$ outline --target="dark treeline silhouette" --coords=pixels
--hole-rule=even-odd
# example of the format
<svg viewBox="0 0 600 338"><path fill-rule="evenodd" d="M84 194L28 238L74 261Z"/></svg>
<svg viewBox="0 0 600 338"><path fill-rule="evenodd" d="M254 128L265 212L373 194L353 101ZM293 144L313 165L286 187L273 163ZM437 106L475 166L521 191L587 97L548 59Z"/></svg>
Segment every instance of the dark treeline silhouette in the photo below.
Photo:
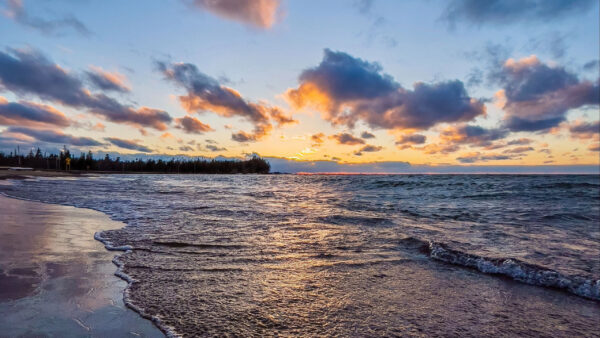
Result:
<svg viewBox="0 0 600 338"><path fill-rule="evenodd" d="M30 167L36 169L59 170L66 170L67 158L70 158L70 169L84 171L143 172L172 173L194 173L217 174L258 173L264 174L270 172L270 164L262 158L255 156L248 160L212 160L198 159L180 160L172 158L168 161L150 159L144 160L139 159L133 160L121 160L120 157L111 158L107 153L103 159L94 159L91 150L87 153L81 153L79 157L74 157L66 147L58 154L45 154L38 148L36 152L32 150L26 155L18 154L17 151L6 154L0 151L0 166L21 167Z"/></svg>

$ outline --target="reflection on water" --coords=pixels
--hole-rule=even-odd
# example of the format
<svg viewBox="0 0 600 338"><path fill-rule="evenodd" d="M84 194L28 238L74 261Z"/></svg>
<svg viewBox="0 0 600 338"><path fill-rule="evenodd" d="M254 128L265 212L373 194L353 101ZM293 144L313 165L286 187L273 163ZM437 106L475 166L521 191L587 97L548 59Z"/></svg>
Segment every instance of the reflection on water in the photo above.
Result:
<svg viewBox="0 0 600 338"><path fill-rule="evenodd" d="M100 229L121 227L121 223L111 221L104 215L88 210L11 199L0 196L0 291L0 336L40 335L62 336L103 335L115 334L121 336L140 334L144 336L161 336L160 332L147 321L140 318L133 312L125 308L122 301L122 291L127 284L113 276L116 268L111 262L113 253L107 252L93 237L94 232Z"/></svg>
<svg viewBox="0 0 600 338"><path fill-rule="evenodd" d="M126 273L135 279L130 290L130 301L186 336L227 333L234 335L370 336L391 335L450 335L454 336L513 335L593 336L597 332L600 312L597 301L582 298L599 298L600 209L599 176L418 176L209 176L124 175L65 181L20 182L15 188L4 189L8 194L99 209L130 226L101 234L113 246L129 245L134 249L120 258ZM558 281L574 286L563 291L538 286ZM65 186L70 193L47 194ZM500 272L509 279L481 272ZM435 241L436 256L427 241ZM475 261L477 269L465 268ZM438 260L452 261L453 266Z"/></svg>

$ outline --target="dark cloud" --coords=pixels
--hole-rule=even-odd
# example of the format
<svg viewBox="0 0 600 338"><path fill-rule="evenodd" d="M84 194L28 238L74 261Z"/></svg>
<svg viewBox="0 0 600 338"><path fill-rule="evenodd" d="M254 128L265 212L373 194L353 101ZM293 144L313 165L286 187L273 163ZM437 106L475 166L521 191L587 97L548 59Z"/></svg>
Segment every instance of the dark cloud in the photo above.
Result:
<svg viewBox="0 0 600 338"><path fill-rule="evenodd" d="M36 139L43 142L77 146L99 146L103 144L91 138L85 137L78 137L62 133L63 132L58 131L42 129L34 129L23 127L11 127L6 130L10 133L17 133L26 135Z"/></svg>
<svg viewBox="0 0 600 338"><path fill-rule="evenodd" d="M583 13L595 6L598 1L590 0L487 0L483 1L479 0L454 0L449 3L441 17L441 20L448 22L452 28L459 22L466 22L480 26L485 24L490 25L504 25L508 23L537 21L546 23L576 14Z"/></svg>
<svg viewBox="0 0 600 338"><path fill-rule="evenodd" d="M576 75L559 66L551 67L539 61L537 57L531 56L517 61L512 59L507 60L499 71L493 75L494 80L503 86L503 90L497 93L496 97L500 100L506 113L505 120L505 126L512 131L540 131L555 127L566 119L565 115L569 110L588 105L598 105L600 101L600 89L597 82L580 81Z"/></svg>
<svg viewBox="0 0 600 338"><path fill-rule="evenodd" d="M593 144L589 146L588 145L588 150L598 152L600 152L600 144Z"/></svg>
<svg viewBox="0 0 600 338"><path fill-rule="evenodd" d="M467 154L465 155L457 158L458 161L462 163L468 163L483 162L490 161L509 160L513 158L512 156L506 155L492 154L484 155L480 153L475 153Z"/></svg>
<svg viewBox="0 0 600 338"><path fill-rule="evenodd" d="M207 75L200 72L195 65L182 63L168 65L159 61L157 64L160 71L170 80L187 90L188 94L180 97L181 103L188 112L193 112L212 111L226 117L241 116L254 123L264 123L268 122L269 118L267 110L262 106L247 101L236 91L230 88L220 85L217 80Z"/></svg>
<svg viewBox="0 0 600 338"><path fill-rule="evenodd" d="M521 139L512 140L506 143L508 145L527 145L532 143L533 142L531 139L525 138L519 138Z"/></svg>
<svg viewBox="0 0 600 338"><path fill-rule="evenodd" d="M358 138L348 133L338 133L340 134L331 135L330 138L335 140L339 143L337 144L352 145L365 144L364 140L360 138Z"/></svg>
<svg viewBox="0 0 600 338"><path fill-rule="evenodd" d="M361 134L361 138L366 139L376 138L375 137L375 135L369 132L366 131Z"/></svg>
<svg viewBox="0 0 600 338"><path fill-rule="evenodd" d="M318 173L339 173L343 172L350 173L403 173L411 170L411 165L407 162L396 161L360 163L341 163L339 158L333 156L330 160L308 161L300 161L283 158L267 157L265 158L271 165L272 172L280 172L295 173L299 172Z"/></svg>
<svg viewBox="0 0 600 338"><path fill-rule="evenodd" d="M6 0L6 10L4 11L4 15L9 18L20 24L34 29L44 34L57 34L66 29L70 29L84 36L88 36L92 34L89 29L80 21L72 15L65 16L57 19L43 19L45 18L31 16L24 7L22 0Z"/></svg>
<svg viewBox="0 0 600 338"><path fill-rule="evenodd" d="M212 152L225 151L228 150L224 147L220 147L213 144L207 144L205 148L211 151Z"/></svg>
<svg viewBox="0 0 600 338"><path fill-rule="evenodd" d="M246 142L252 142L257 141L257 139L256 135L242 131L238 131L240 132L234 133L232 134L231 139L237 142L245 143Z"/></svg>
<svg viewBox="0 0 600 338"><path fill-rule="evenodd" d="M84 87L82 82L78 77L53 63L40 53L35 51L16 50L12 49L7 53L0 51L0 86L19 94L25 94L36 95L43 99L57 102L77 108L86 108L92 113L100 115L113 122L130 124L140 127L150 127L164 131L172 120L168 113L160 110L144 107L136 109L120 103L114 99L103 94L92 94Z"/></svg>
<svg viewBox="0 0 600 338"><path fill-rule="evenodd" d="M362 152L377 152L383 149L383 147L382 146L366 145L359 150Z"/></svg>
<svg viewBox="0 0 600 338"><path fill-rule="evenodd" d="M377 152L382 150L383 148L382 146L366 145L364 146L354 153L357 156L362 156L362 153L365 152Z"/></svg>
<svg viewBox="0 0 600 338"><path fill-rule="evenodd" d="M179 118L175 119L176 128L183 129L185 132L195 134L200 134L214 130L207 124L202 123L201 121L193 117L187 116L182 117L184 118Z"/></svg>
<svg viewBox="0 0 600 338"><path fill-rule="evenodd" d="M530 146L520 146L522 147L517 147L503 151L503 153L508 154L518 154L526 152L529 152L534 150L534 148Z"/></svg>
<svg viewBox="0 0 600 338"><path fill-rule="evenodd" d="M507 136L508 131L504 129L489 129L479 126L467 125L450 126L440 134L441 139L448 143L461 144L466 144L478 146L489 146L492 141L501 139Z"/></svg>
<svg viewBox="0 0 600 338"><path fill-rule="evenodd" d="M152 152L152 150L146 146L142 145L135 141L122 139L118 138L107 138L105 139L114 145L125 149L134 150L146 153L148 153Z"/></svg>
<svg viewBox="0 0 600 338"><path fill-rule="evenodd" d="M595 121L593 122L575 122L569 125L569 130L572 136L578 138L591 138L600 133L600 121Z"/></svg>
<svg viewBox="0 0 600 338"><path fill-rule="evenodd" d="M91 70L86 72L88 79L93 86L98 89L105 91L113 91L125 93L130 92L130 88L124 84L125 77L122 74L106 72L99 68L93 67Z"/></svg>
<svg viewBox="0 0 600 338"><path fill-rule="evenodd" d="M239 142L254 142L259 140L263 138L264 136L269 134L272 128L272 124L268 124L264 125L256 125L252 133L249 133L242 131L237 132L232 134L232 140Z"/></svg>
<svg viewBox="0 0 600 338"><path fill-rule="evenodd" d="M199 71L195 65L187 63L166 64L158 61L157 66L166 78L187 91L187 95L178 97L182 105L189 113L196 112L200 113L210 111L225 117L241 117L254 124L253 133L239 132L232 135L232 139L239 142L256 141L267 135L273 128L271 121L272 119L279 125L297 122L291 118L285 115L280 108L270 106L264 103L253 103L245 99L234 89L221 85L217 80Z"/></svg>
<svg viewBox="0 0 600 338"><path fill-rule="evenodd" d="M186 145L182 146L181 147L180 145L179 150L185 152L194 151L194 148L190 146Z"/></svg>
<svg viewBox="0 0 600 338"><path fill-rule="evenodd" d="M300 86L296 89L289 89L285 95L294 108L312 107L321 111L325 119L336 125L346 125L352 128L359 121L364 121L373 128L394 129L427 129L441 122L452 122L469 121L477 116L485 114L485 107L483 103L468 96L462 82L457 80L430 84L424 83L416 83L413 90L404 89L391 76L382 73L382 67L376 63L371 63L342 52L336 52L326 49L321 63L316 67L303 71L300 76Z"/></svg>
<svg viewBox="0 0 600 338"><path fill-rule="evenodd" d="M49 106L25 101L13 102L9 102L0 97L0 125L8 125L32 127L47 127L51 126L64 127L68 126L72 123L63 113Z"/></svg>
<svg viewBox="0 0 600 338"><path fill-rule="evenodd" d="M407 135L403 135L394 143L397 145L408 145L421 144L425 143L426 139L426 136L418 134L411 134Z"/></svg>
<svg viewBox="0 0 600 338"><path fill-rule="evenodd" d="M280 5L280 0L186 0L195 6L227 19L237 21L255 27L265 29L270 28L275 22L277 18L278 9Z"/></svg>
<svg viewBox="0 0 600 338"><path fill-rule="evenodd" d="M600 66L600 60L591 60L583 65L583 69L587 71L592 71L598 69Z"/></svg>

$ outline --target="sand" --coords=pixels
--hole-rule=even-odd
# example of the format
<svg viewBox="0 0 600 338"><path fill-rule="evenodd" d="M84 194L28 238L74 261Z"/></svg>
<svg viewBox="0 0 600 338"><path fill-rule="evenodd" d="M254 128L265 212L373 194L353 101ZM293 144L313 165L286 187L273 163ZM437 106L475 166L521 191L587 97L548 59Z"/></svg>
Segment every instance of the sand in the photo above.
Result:
<svg viewBox="0 0 600 338"><path fill-rule="evenodd" d="M0 196L0 337L33 336L77 337L85 336L104 337L165 337L150 321L142 318L123 304L123 291L127 283L115 276L116 267L111 261L116 253L108 251L92 237L96 231L123 227L122 223L112 221L104 214L91 210L19 200Z"/></svg>
<svg viewBox="0 0 600 338"><path fill-rule="evenodd" d="M55 171L37 170L8 170L2 169L0 172L0 180L11 179L24 179L30 177L75 177L82 176L80 172Z"/></svg>

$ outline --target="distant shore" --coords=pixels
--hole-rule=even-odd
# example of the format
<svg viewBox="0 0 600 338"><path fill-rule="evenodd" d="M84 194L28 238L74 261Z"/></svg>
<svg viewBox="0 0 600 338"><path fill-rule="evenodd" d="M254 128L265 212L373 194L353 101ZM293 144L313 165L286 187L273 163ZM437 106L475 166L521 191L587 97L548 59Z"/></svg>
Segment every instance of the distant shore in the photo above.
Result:
<svg viewBox="0 0 600 338"><path fill-rule="evenodd" d="M167 175L176 175L180 174L185 175L203 175L203 173L192 174L192 173L157 172L117 171L82 171L74 170L70 171L42 170L38 169L28 170L9 170L4 168L0 168L0 180L13 179L25 179L29 177L82 177L100 175L119 175L124 174ZM273 174L281 174L279 173L270 173Z"/></svg>

